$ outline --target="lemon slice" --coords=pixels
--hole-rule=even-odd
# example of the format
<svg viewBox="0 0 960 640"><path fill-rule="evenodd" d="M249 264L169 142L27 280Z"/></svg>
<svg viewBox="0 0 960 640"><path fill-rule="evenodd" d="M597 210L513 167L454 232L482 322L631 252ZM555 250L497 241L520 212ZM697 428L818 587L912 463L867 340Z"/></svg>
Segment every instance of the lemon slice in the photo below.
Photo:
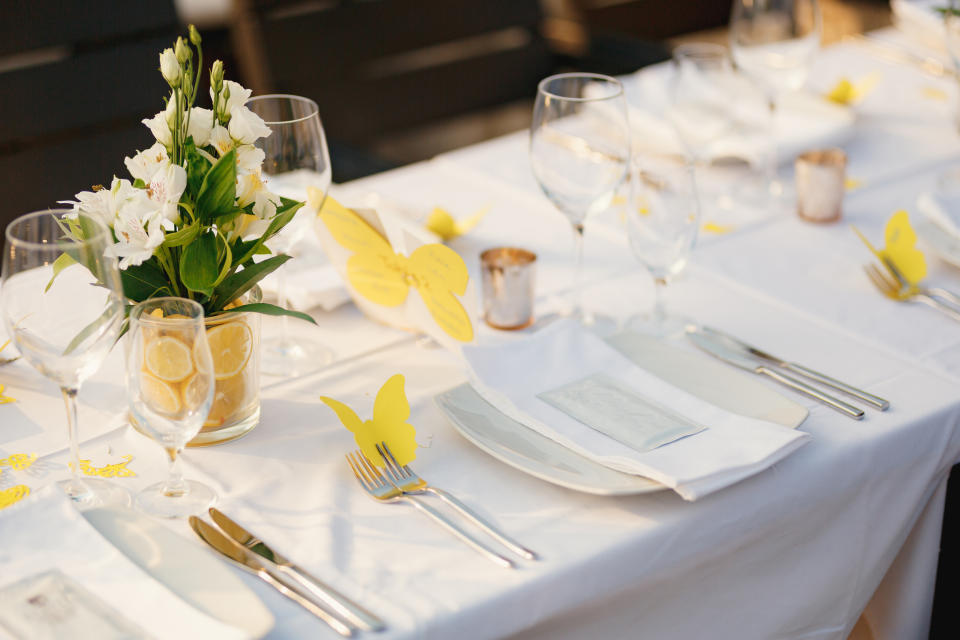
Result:
<svg viewBox="0 0 960 640"><path fill-rule="evenodd" d="M173 415L179 412L181 408L181 403L179 395L171 385L148 373L143 372L140 378L140 388L143 399L152 410L162 414Z"/></svg>
<svg viewBox="0 0 960 640"><path fill-rule="evenodd" d="M217 380L216 382L213 402L205 423L205 427L218 426L223 424L239 411L247 406L247 386L245 377L242 373L232 377Z"/></svg>
<svg viewBox="0 0 960 640"><path fill-rule="evenodd" d="M166 382L179 382L190 376L194 370L193 358L190 349L182 340L169 336L161 336L147 343L144 356L146 369L156 377Z"/></svg>
<svg viewBox="0 0 960 640"><path fill-rule="evenodd" d="M233 377L241 372L249 360L253 347L253 335L244 322L234 321L215 327L207 332L207 339L213 360L215 379L220 380Z"/></svg>
<svg viewBox="0 0 960 640"><path fill-rule="evenodd" d="M190 411L196 411L206 402L212 380L207 376L196 373L183 384L181 391L181 398L184 408Z"/></svg>

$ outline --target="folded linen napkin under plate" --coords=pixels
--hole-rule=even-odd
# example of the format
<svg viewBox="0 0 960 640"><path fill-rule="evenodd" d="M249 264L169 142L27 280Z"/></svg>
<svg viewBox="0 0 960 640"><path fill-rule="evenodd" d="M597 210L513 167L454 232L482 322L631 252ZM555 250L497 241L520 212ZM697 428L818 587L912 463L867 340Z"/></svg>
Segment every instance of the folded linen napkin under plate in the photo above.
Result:
<svg viewBox="0 0 960 640"><path fill-rule="evenodd" d="M686 500L694 500L752 475L774 464L810 439L808 434L768 422L733 414L703 401L639 368L597 337L570 321L558 321L527 339L489 347L465 346L463 350L470 371L471 383L480 395L506 415L580 454L610 468L651 478L675 490ZM706 429L656 448L640 451L603 434L537 396L597 375L616 380L620 385Z"/></svg>
<svg viewBox="0 0 960 640"><path fill-rule="evenodd" d="M45 587L52 594L44 596L55 606L57 594L66 591L88 595L82 602L56 608L56 617L82 622L87 626L68 626L70 637L141 637L174 638L194 637L236 639L247 637L242 632L219 622L188 605L136 566L97 532L81 515L66 496L57 488L49 487L0 512L0 594L6 594L9 588L24 596L15 583L48 573L46 580L35 588ZM43 614L38 610L31 613L32 635L40 638L42 630L62 637L64 620L48 619L49 628L39 628ZM20 611L10 597L0 596L4 611L0 614L12 617L5 626L15 625ZM96 607L84 607L83 601ZM72 614L70 607L78 607Z"/></svg>

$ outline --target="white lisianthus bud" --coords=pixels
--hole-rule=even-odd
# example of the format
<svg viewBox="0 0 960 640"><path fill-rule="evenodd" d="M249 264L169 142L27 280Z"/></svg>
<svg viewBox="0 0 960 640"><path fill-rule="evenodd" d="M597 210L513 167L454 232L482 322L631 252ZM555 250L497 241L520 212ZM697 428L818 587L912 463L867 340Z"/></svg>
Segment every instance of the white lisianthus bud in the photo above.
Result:
<svg viewBox="0 0 960 640"><path fill-rule="evenodd" d="M178 88L181 82L181 67L172 48L166 48L161 52L159 57L160 61L160 69L164 78L172 88Z"/></svg>
<svg viewBox="0 0 960 640"><path fill-rule="evenodd" d="M186 43L182 37L178 37L175 47L175 51L176 59L182 64L186 64L192 56L192 52L190 48Z"/></svg>
<svg viewBox="0 0 960 640"><path fill-rule="evenodd" d="M213 111L209 109L205 109L198 107L193 107L191 110L188 130L187 135L193 137L194 142L197 147L202 147L207 145L210 141L210 137L214 121Z"/></svg>
<svg viewBox="0 0 960 640"><path fill-rule="evenodd" d="M199 46L201 42L201 37L195 25L190 24L188 30L189 39L191 43L195 46Z"/></svg>
<svg viewBox="0 0 960 640"><path fill-rule="evenodd" d="M241 144L252 144L260 138L266 137L271 134L271 130L259 116L255 114L247 108L242 106L233 108L230 112L230 118L228 129L231 136L234 140Z"/></svg>
<svg viewBox="0 0 960 640"><path fill-rule="evenodd" d="M211 98L213 98L213 94L221 89L222 89L224 72L223 64L221 60L215 60L210 70Z"/></svg>

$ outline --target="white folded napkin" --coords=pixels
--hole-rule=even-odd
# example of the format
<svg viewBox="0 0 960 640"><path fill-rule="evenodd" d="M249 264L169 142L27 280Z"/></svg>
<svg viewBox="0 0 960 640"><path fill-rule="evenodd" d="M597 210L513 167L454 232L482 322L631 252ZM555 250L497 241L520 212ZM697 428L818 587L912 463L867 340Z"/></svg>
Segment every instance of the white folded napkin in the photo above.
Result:
<svg viewBox="0 0 960 640"><path fill-rule="evenodd" d="M690 136L697 157L707 160L734 158L759 166L769 149L769 113L766 99L746 78L733 74L726 78L724 86L705 89L705 94L715 93L715 100L707 100L718 109L712 113L690 114L685 119L682 113L675 112L671 95L674 70L670 64L663 64L646 68L626 78L624 82L635 151L665 154L684 154L684 146L674 124L694 129L698 126L713 130L708 142L696 143L696 136ZM774 125L778 163L791 162L800 153L814 148L843 145L853 134L854 116L850 109L829 102L820 96L798 92L785 94L780 100Z"/></svg>
<svg viewBox="0 0 960 640"><path fill-rule="evenodd" d="M736 415L705 402L639 368L601 340L571 320L558 321L527 339L494 346L464 346L463 351L470 370L471 382L480 395L508 416L580 454L608 467L654 479L675 490L686 500L694 500L763 470L789 454L811 438L808 434L772 423ZM537 395L597 374L605 375L644 397L707 429L648 451L640 452L597 431L543 400Z"/></svg>
<svg viewBox="0 0 960 640"><path fill-rule="evenodd" d="M79 513L67 497L58 488L48 487L0 512L0 594L8 593L16 582L50 571L58 571L90 594L99 605L104 605L126 619L124 626L135 625L150 637L174 639L192 637L235 639L246 637L241 631L225 625L190 606L144 572L102 537ZM70 629L70 638L100 637L96 617L89 609L82 608L73 613L61 610L62 615L74 615L89 622L89 626ZM0 596L3 608L11 606L11 597ZM12 614L6 610L0 616Z"/></svg>

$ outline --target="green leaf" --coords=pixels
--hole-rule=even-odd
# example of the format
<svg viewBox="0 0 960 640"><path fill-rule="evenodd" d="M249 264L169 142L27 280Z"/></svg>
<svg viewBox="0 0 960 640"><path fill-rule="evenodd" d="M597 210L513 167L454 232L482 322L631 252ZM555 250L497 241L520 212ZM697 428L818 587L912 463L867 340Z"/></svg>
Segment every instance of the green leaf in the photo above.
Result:
<svg viewBox="0 0 960 640"><path fill-rule="evenodd" d="M263 244L291 221L296 212L304 204L296 201L287 201L293 203L283 210L278 209L278 213L272 218L266 230L262 236L254 241L237 262L243 264L253 256L258 253Z"/></svg>
<svg viewBox="0 0 960 640"><path fill-rule="evenodd" d="M143 180L140 178L136 178L133 183L133 187L140 189L144 189L147 187L147 183Z"/></svg>
<svg viewBox="0 0 960 640"><path fill-rule="evenodd" d="M212 166L211 162L202 154L197 149L191 136L184 146L184 151L186 160L187 180L187 193L194 194L199 194L203 184L204 179Z"/></svg>
<svg viewBox="0 0 960 640"><path fill-rule="evenodd" d="M218 260L222 265L219 275L213 285L215 287L221 283L227 276L233 267L232 260L232 252L229 243L224 235L218 232L217 239L221 246L218 249Z"/></svg>
<svg viewBox="0 0 960 640"><path fill-rule="evenodd" d="M45 294L50 289L54 281L62 270L69 266L78 263L69 253L62 253L54 262L52 266L53 268L53 273L49 281L44 290Z"/></svg>
<svg viewBox="0 0 960 640"><path fill-rule="evenodd" d="M231 150L221 158L204 176L197 198L197 214L199 219L205 222L210 222L219 215L230 212L235 208L236 188L236 150Z"/></svg>
<svg viewBox="0 0 960 640"><path fill-rule="evenodd" d="M170 284L163 270L157 262L157 258L154 256L140 265L130 266L126 269L119 271L125 297L135 302L140 302L161 293L171 294Z"/></svg>
<svg viewBox="0 0 960 640"><path fill-rule="evenodd" d="M102 330L106 330L117 318L116 310L112 305L108 304L108 306L101 315L85 327L73 338L64 351L64 355L68 355L74 351L82 342L92 335Z"/></svg>
<svg viewBox="0 0 960 640"><path fill-rule="evenodd" d="M260 280L290 259L289 255L281 254L253 264L226 277L213 293L209 305L211 309L219 311L221 307L237 299L247 292Z"/></svg>
<svg viewBox="0 0 960 640"><path fill-rule="evenodd" d="M196 221L174 232L166 233L162 246L169 247L183 246L190 243L200 232L200 224Z"/></svg>
<svg viewBox="0 0 960 640"><path fill-rule="evenodd" d="M226 312L253 312L267 315L280 316L284 315L298 318L316 324L316 321L308 314L292 310L285 309L276 305L265 303L252 303L231 308Z"/></svg>
<svg viewBox="0 0 960 640"><path fill-rule="evenodd" d="M210 295L218 277L217 238L215 232L209 231L198 235L192 242L184 247L179 262L180 279L188 290Z"/></svg>

